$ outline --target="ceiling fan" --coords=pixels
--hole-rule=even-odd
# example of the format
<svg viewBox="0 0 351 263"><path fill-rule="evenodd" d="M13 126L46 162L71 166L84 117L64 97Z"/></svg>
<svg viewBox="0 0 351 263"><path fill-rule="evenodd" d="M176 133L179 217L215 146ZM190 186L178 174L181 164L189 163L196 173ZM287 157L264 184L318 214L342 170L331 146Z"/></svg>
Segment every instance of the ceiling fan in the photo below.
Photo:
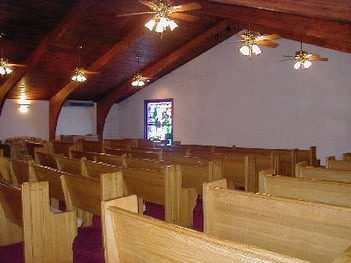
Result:
<svg viewBox="0 0 351 263"><path fill-rule="evenodd" d="M293 66L296 70L301 69L307 69L312 65L312 61L321 61L323 62L328 61L328 58L321 57L319 54L314 53L310 53L302 49L302 40L300 43L300 50L295 52L295 55L293 56L283 56L287 58L285 59L279 60L281 61L285 61L294 60L295 62L294 66Z"/></svg>
<svg viewBox="0 0 351 263"><path fill-rule="evenodd" d="M117 17L130 16L139 15L152 14L153 16L145 25L150 31L154 30L160 34L168 28L172 31L179 26L176 23L173 19L177 19L182 20L188 22L193 22L199 19L195 16L182 13L184 12L201 9L201 5L195 2L182 5L173 5L167 0L155 0L149 1L139 0L138 2L146 6L152 10L152 11L141 12L117 15Z"/></svg>
<svg viewBox="0 0 351 263"><path fill-rule="evenodd" d="M1 42L1 50L0 67L0 74L3 78L4 75L11 74L13 71L12 67L25 67L28 65L20 64L9 63L7 59L4 58L3 51L3 46ZM6 36L5 35L4 33L0 33L0 37L1 39Z"/></svg>
<svg viewBox="0 0 351 263"><path fill-rule="evenodd" d="M80 54L83 47L80 44L78 47L77 45L78 53L78 60L77 65L71 78L73 81L78 82L83 82L87 80L87 77L85 76L92 74L98 74L98 72L90 71L86 70L82 67L80 65Z"/></svg>
<svg viewBox="0 0 351 263"><path fill-rule="evenodd" d="M131 85L134 87L143 87L148 81L149 83L151 78L150 78L142 76L139 70L140 64L140 59L141 59L140 55L137 54L136 56L137 62L138 71L133 77L131 81Z"/></svg>
<svg viewBox="0 0 351 263"><path fill-rule="evenodd" d="M280 35L276 34L263 35L257 32L256 32L248 30L243 33L239 35L240 38L240 42L244 45L239 49L240 53L246 56L252 57L252 54L257 55L261 54L262 52L259 46L265 46L273 48L276 48L279 44L271 40L275 40L280 38Z"/></svg>

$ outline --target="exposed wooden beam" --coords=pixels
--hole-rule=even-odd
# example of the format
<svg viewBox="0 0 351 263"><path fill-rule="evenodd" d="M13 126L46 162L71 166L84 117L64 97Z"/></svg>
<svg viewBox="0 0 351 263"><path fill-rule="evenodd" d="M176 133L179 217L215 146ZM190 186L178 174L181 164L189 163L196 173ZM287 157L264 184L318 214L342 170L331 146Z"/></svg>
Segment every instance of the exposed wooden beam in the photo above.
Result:
<svg viewBox="0 0 351 263"><path fill-rule="evenodd" d="M297 0L283 0L285 1L267 0L264 1L260 0L211 0L209 1L243 6L256 8L271 11L297 15L302 16L331 20L343 22L351 22L351 4L350 0Z"/></svg>
<svg viewBox="0 0 351 263"><path fill-rule="evenodd" d="M229 20L223 20L223 21L194 38L189 42L145 69L141 71L141 75L158 78L168 73L177 66L185 63L191 59L190 54L194 55L194 53L199 54L210 48L229 37L238 32L238 29L233 27ZM113 104L141 90L138 88L132 87L129 80L112 90L112 91L97 102L97 132L101 139L102 138L104 126L107 115ZM202 45L206 43L205 47Z"/></svg>
<svg viewBox="0 0 351 263"><path fill-rule="evenodd" d="M21 81L21 80L30 69L34 67L47 51L50 45L60 38L61 36L71 25L73 23L79 19L79 15L87 9L95 0L82 0L77 4L73 8L50 34L44 38L42 42L38 46L35 50L23 63L28 66L21 68L17 68L0 88L0 116L2 111L3 105L6 99L7 95L14 86Z"/></svg>
<svg viewBox="0 0 351 263"><path fill-rule="evenodd" d="M301 16L270 11L253 8L210 2L201 3L203 7L202 11L214 15L222 17L230 18L237 26L265 33L277 33L285 38L300 41L301 39L305 42L312 44L345 52L351 52L351 23L346 23Z"/></svg>
<svg viewBox="0 0 351 263"><path fill-rule="evenodd" d="M61 89L50 99L49 108L49 138L54 139L55 137L58 117L62 107L64 103L67 98L74 90L80 86L80 83L74 82L69 82L66 86ZM95 61L88 67L87 71L98 71L102 69L109 61L129 47L132 42L139 36L144 33L144 26L139 26L132 31L125 37L104 54Z"/></svg>

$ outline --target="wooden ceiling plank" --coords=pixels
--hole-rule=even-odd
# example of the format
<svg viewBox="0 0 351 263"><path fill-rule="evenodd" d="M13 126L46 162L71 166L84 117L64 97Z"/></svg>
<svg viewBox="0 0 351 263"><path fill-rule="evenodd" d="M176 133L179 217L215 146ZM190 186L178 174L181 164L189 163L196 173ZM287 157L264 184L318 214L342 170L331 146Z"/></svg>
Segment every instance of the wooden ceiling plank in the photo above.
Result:
<svg viewBox="0 0 351 263"><path fill-rule="evenodd" d="M72 23L78 19L78 15L86 10L95 0L82 0L72 9L49 35L45 37L34 51L23 63L27 67L18 68L13 72L0 88L0 116L7 95L10 91L16 84L20 82L25 75L45 54L49 47L51 43L54 43L68 28Z"/></svg>
<svg viewBox="0 0 351 263"><path fill-rule="evenodd" d="M65 101L71 93L75 91L80 85L80 83L71 81L65 86L61 89L50 99L49 108L49 136L51 140L55 138L58 116ZM89 71L99 71L112 59L123 52L124 50L128 48L133 41L138 37L145 32L144 26L139 26L132 31L125 37L90 65L87 69Z"/></svg>
<svg viewBox="0 0 351 263"><path fill-rule="evenodd" d="M188 57L190 61L189 53L190 54L199 49L199 47L205 43L210 44L212 38L213 42L213 45L238 32L238 29L233 33L231 23L226 19L194 38L185 45L166 56L140 72L143 76L154 77L160 77L169 71L174 68L174 64L181 62L185 64L184 57ZM131 85L129 80L117 87L97 102L97 132L101 139L102 138L103 130L107 115L113 104L130 95L140 90L140 88L136 88ZM222 38L216 39L215 35L219 36L217 32L224 32Z"/></svg>
<svg viewBox="0 0 351 263"><path fill-rule="evenodd" d="M265 33L277 33L286 38L300 41L302 37L303 43L307 38L310 42L308 43L345 52L351 52L351 23L344 23L333 21L319 19L275 12L240 6L229 5L225 4L210 2L202 4L203 8L203 12L222 17L230 18L237 26ZM246 19L249 17L253 19Z"/></svg>
<svg viewBox="0 0 351 263"><path fill-rule="evenodd" d="M348 0L341 0L337 1L333 0L287 0L283 1L269 0L261 1L263 0L211 0L209 1L228 4L237 5L261 9L271 11L297 15L302 16L331 20L343 22L351 22L351 2Z"/></svg>

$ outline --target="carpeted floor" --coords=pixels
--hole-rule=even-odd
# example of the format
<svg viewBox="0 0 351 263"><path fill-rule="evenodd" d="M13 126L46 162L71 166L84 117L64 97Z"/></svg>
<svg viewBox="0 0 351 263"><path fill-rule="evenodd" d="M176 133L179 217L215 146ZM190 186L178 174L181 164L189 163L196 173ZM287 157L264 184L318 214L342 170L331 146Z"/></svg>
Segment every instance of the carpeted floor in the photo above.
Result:
<svg viewBox="0 0 351 263"><path fill-rule="evenodd" d="M92 226L84 228L79 228L78 233L73 245L74 263L104 263L102 239L101 222L100 217L94 216L93 222ZM23 243L14 244L0 247L0 263L24 263ZM194 210L194 229L198 231L203 231L203 222L202 199L198 198L196 206ZM146 203L146 209L144 213L145 214L164 221L164 207L150 203Z"/></svg>

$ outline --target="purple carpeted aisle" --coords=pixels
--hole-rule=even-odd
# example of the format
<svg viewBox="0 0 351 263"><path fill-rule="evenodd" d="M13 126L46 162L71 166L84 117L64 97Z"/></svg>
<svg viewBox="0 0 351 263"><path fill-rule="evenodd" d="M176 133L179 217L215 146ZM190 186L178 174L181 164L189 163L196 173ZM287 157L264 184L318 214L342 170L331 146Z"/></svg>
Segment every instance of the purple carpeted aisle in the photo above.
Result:
<svg viewBox="0 0 351 263"><path fill-rule="evenodd" d="M104 263L101 224L100 217L94 215L92 226L84 228L79 228L78 233L73 245L74 263ZM24 263L23 243L18 243L12 245L0 247L0 263ZM198 198L196 206L194 210L194 229L198 231L203 231L203 222L202 199ZM164 209L162 206L150 203L146 203L146 209L145 214L164 221Z"/></svg>

